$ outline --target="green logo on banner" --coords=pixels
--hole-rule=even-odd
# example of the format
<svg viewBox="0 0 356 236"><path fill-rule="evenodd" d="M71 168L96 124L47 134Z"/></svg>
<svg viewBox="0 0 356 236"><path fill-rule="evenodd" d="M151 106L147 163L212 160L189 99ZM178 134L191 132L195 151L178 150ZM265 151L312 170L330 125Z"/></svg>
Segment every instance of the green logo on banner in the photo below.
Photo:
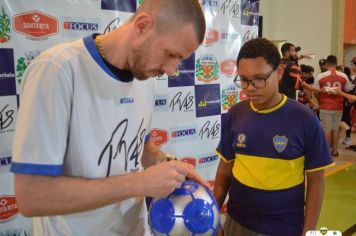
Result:
<svg viewBox="0 0 356 236"><path fill-rule="evenodd" d="M24 72L27 67L26 59L23 57L21 57L17 59L16 72L19 73L15 76L18 78L22 77L24 73ZM17 79L19 80L17 81L20 85L21 82L21 79Z"/></svg>
<svg viewBox="0 0 356 236"><path fill-rule="evenodd" d="M2 7L2 11L0 15L0 43L4 43L10 40L10 38L11 38L9 34L10 32L10 18L5 12L4 7Z"/></svg>
<svg viewBox="0 0 356 236"><path fill-rule="evenodd" d="M226 88L222 90L221 98L222 106L223 110L227 111L231 107L238 102L238 92L236 89L232 88Z"/></svg>

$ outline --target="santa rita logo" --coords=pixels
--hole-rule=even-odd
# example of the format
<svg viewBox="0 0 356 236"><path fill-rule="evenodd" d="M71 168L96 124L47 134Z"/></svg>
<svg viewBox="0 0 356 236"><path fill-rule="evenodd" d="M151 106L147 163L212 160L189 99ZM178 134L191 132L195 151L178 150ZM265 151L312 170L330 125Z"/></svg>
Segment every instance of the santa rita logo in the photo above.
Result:
<svg viewBox="0 0 356 236"><path fill-rule="evenodd" d="M2 10L0 14L0 43L4 43L10 40L11 36L9 35L10 31L10 18L5 12L4 7L2 7Z"/></svg>
<svg viewBox="0 0 356 236"><path fill-rule="evenodd" d="M201 56L197 59L196 66L196 70L195 75L197 79L197 80L208 83L218 79L219 75L219 64L217 60L213 55L209 54L206 54Z"/></svg>
<svg viewBox="0 0 356 236"><path fill-rule="evenodd" d="M222 88L221 97L222 106L223 110L229 110L230 106L231 107L238 102L238 92L234 85L227 87L223 89Z"/></svg>

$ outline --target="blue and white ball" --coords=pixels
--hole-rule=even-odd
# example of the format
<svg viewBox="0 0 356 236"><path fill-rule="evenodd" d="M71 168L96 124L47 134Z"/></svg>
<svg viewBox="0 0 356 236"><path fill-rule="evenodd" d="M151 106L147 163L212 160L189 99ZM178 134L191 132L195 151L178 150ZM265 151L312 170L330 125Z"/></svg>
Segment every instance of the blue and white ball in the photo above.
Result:
<svg viewBox="0 0 356 236"><path fill-rule="evenodd" d="M216 235L218 229L220 224L220 210L217 203L210 190L192 180L185 180L180 188L175 190L175 191L165 198L154 199L151 204L149 210L149 223L154 235L159 236L163 235L168 236L207 236Z"/></svg>

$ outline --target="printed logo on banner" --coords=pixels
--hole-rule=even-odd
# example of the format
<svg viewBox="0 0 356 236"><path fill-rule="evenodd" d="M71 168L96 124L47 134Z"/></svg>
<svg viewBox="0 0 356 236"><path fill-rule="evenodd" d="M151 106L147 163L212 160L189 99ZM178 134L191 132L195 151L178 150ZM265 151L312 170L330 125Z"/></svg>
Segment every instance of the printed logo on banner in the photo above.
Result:
<svg viewBox="0 0 356 236"><path fill-rule="evenodd" d="M154 98L154 111L168 111L168 95L156 95Z"/></svg>
<svg viewBox="0 0 356 236"><path fill-rule="evenodd" d="M38 11L30 11L13 16L13 22L14 30L18 33L25 35L27 38L35 40L46 39L50 36L54 35L58 33L58 22L57 18L49 15L45 13Z"/></svg>
<svg viewBox="0 0 356 236"><path fill-rule="evenodd" d="M181 160L182 161L192 165L195 167L196 167L196 159L193 157L185 157L179 160Z"/></svg>
<svg viewBox="0 0 356 236"><path fill-rule="evenodd" d="M176 71L173 76L168 76L168 87L176 87L189 86L193 86L194 84L195 61L195 54L193 53L190 57L185 60L182 60L179 64Z"/></svg>
<svg viewBox="0 0 356 236"><path fill-rule="evenodd" d="M61 35L68 36L84 36L89 34L90 33L94 33L99 31L100 25L100 19L88 18L81 17L61 16L60 19L62 28L61 33Z"/></svg>
<svg viewBox="0 0 356 236"><path fill-rule="evenodd" d="M104 34L112 31L118 27L119 25L120 27L120 18L115 18L117 19L112 20L106 27L104 31Z"/></svg>
<svg viewBox="0 0 356 236"><path fill-rule="evenodd" d="M239 96L237 87L233 84L229 84L231 85L227 85L226 87L222 89L221 96L221 102L222 108L224 111L228 111L232 106L238 102Z"/></svg>
<svg viewBox="0 0 356 236"><path fill-rule="evenodd" d="M15 128L15 124L17 112L17 98L16 94L11 96L0 96L0 141L1 139L0 146L0 158L1 166L5 165L10 164L11 160L11 150L13 135Z"/></svg>
<svg viewBox="0 0 356 236"><path fill-rule="evenodd" d="M102 0L101 3L101 9L112 10L126 12L135 12L137 7L136 4L136 0L124 0L126 1L118 0Z"/></svg>
<svg viewBox="0 0 356 236"><path fill-rule="evenodd" d="M199 0L200 4L204 7L210 7L217 8L218 6L218 1L216 0Z"/></svg>
<svg viewBox="0 0 356 236"><path fill-rule="evenodd" d="M0 168L2 166L6 166L10 164L11 164L11 156L6 157L2 158L0 156ZM9 152L9 155L11 155L11 152Z"/></svg>
<svg viewBox="0 0 356 236"><path fill-rule="evenodd" d="M239 90L239 101L243 101L248 99L246 95L243 90Z"/></svg>
<svg viewBox="0 0 356 236"><path fill-rule="evenodd" d="M220 72L226 76L229 77L234 77L237 73L237 69L236 60L232 59L228 59L223 61L220 63Z"/></svg>
<svg viewBox="0 0 356 236"><path fill-rule="evenodd" d="M132 97L122 97L124 98L120 98L120 104L127 104L134 103L134 98Z"/></svg>
<svg viewBox="0 0 356 236"><path fill-rule="evenodd" d="M2 9L0 16L0 43L4 43L9 41L11 37L10 34L11 25L10 22L10 18L9 16L5 11L3 6Z"/></svg>
<svg viewBox="0 0 356 236"><path fill-rule="evenodd" d="M218 79L219 77L219 64L216 58L211 54L205 54L200 56L197 60L196 65L196 71L195 75L198 81L204 82L205 83L209 83Z"/></svg>
<svg viewBox="0 0 356 236"><path fill-rule="evenodd" d="M168 131L166 130L155 128L153 128L150 133L150 140L152 140L156 146L160 147L161 146L165 144L169 141L169 138Z"/></svg>
<svg viewBox="0 0 356 236"><path fill-rule="evenodd" d="M199 168L203 168L215 166L216 165L218 160L219 160L218 155L217 155L213 153L207 153L209 154L204 154L199 156L198 159L198 163L197 167Z"/></svg>
<svg viewBox="0 0 356 236"><path fill-rule="evenodd" d="M26 230L22 229L14 228L16 229L11 229L3 231L0 231L0 236L30 236L30 232L29 234Z"/></svg>
<svg viewBox="0 0 356 236"><path fill-rule="evenodd" d="M220 42L223 44L233 44L237 41L238 41L241 36L240 37L240 33L236 32L232 32L228 30L223 30L222 32L221 30L220 37Z"/></svg>
<svg viewBox="0 0 356 236"><path fill-rule="evenodd" d="M182 142L182 141L193 140L197 138L197 132L196 125L192 125L188 126L174 127L170 129L171 139L171 143Z"/></svg>
<svg viewBox="0 0 356 236"><path fill-rule="evenodd" d="M195 86L196 102L196 115L197 117L201 117L215 115L220 115L221 111L220 104L220 85L218 84L212 84L210 85L197 85Z"/></svg>
<svg viewBox="0 0 356 236"><path fill-rule="evenodd" d="M211 46L215 44L217 41L218 43L219 35L219 34L217 30L213 29L208 29L208 31L206 32L204 40L202 44L204 46Z"/></svg>
<svg viewBox="0 0 356 236"><path fill-rule="evenodd" d="M251 39L253 39L258 37L258 32L256 27L255 31L252 27L248 27L244 33L242 40L242 44L244 44L245 43Z"/></svg>
<svg viewBox="0 0 356 236"><path fill-rule="evenodd" d="M235 18L239 18L241 17L240 8L240 0L223 0L220 9L223 15Z"/></svg>
<svg viewBox="0 0 356 236"><path fill-rule="evenodd" d="M250 25L250 26L259 24L259 0L241 0L241 24L244 25Z"/></svg>
<svg viewBox="0 0 356 236"><path fill-rule="evenodd" d="M0 223L3 223L11 220L15 218L18 214L19 213L17 205L15 196L7 195L3 195L1 196L0 197Z"/></svg>
<svg viewBox="0 0 356 236"><path fill-rule="evenodd" d="M169 109L173 112L177 111L190 112L194 111L194 97L191 93L191 91L179 91L179 92L175 94L169 104Z"/></svg>
<svg viewBox="0 0 356 236"><path fill-rule="evenodd" d="M0 56L1 54L0 61L0 96L13 95L17 94L16 93L16 82L15 75L14 60L14 56L13 49L7 48L0 48Z"/></svg>
<svg viewBox="0 0 356 236"><path fill-rule="evenodd" d="M205 122L199 131L199 134L198 134L201 140L204 139L216 139L220 138L220 129L221 125L219 121L220 120L211 121L209 120Z"/></svg>
<svg viewBox="0 0 356 236"><path fill-rule="evenodd" d="M20 56L21 57L17 58L16 69L17 74L16 75L16 79L18 84L21 84L22 80L22 77L26 69L32 60L40 54L42 52L39 50L34 50L30 51L26 51L24 54L24 57Z"/></svg>

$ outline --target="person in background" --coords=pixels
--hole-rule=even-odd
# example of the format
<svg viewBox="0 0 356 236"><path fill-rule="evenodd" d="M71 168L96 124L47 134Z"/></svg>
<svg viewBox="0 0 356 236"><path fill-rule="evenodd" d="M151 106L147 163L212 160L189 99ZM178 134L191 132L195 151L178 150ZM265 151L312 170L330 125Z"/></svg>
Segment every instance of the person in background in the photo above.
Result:
<svg viewBox="0 0 356 236"><path fill-rule="evenodd" d="M338 156L338 150L339 128L341 120L343 109L343 98L341 95L335 94L335 88L339 88L344 91L349 91L351 88L351 84L345 74L336 70L337 62L337 58L333 55L329 55L326 60L326 65L327 71L319 74L313 86L324 91L320 95L319 99L320 111L320 117L323 128L329 145L333 156Z"/></svg>
<svg viewBox="0 0 356 236"><path fill-rule="evenodd" d="M238 235L249 236L283 235L294 236L304 236L308 230L315 230L323 199L324 177L324 169L334 165L320 122L310 109L278 92L279 81L283 74L283 69L280 63L280 56L276 47L272 42L262 38L256 38L245 43L240 50L237 60L237 69L238 73L234 81L238 87L242 88L248 99L234 105L222 119L221 139L216 151L221 159L216 173L214 195L220 207L224 202L228 192L229 198L227 205L227 216L223 228L219 231L219 235L232 236ZM307 184L305 188L305 176Z"/></svg>
<svg viewBox="0 0 356 236"><path fill-rule="evenodd" d="M341 121L346 123L350 128L349 129L345 131L345 139L343 142L343 144L347 146L351 145L351 129L352 125L351 110L353 106L353 102L348 101L348 100L346 97L344 100L344 104L342 117ZM349 80L353 87L348 93L352 95L356 94L356 79L351 77L351 70L349 67L345 67L344 70L344 72L347 76ZM351 64L352 66L352 62L351 60Z"/></svg>
<svg viewBox="0 0 356 236"><path fill-rule="evenodd" d="M105 35L95 34L73 42L58 45L42 53L34 60L26 70L14 138L13 149L13 159L11 170L15 175L15 191L17 204L21 214L33 218L34 236L135 236L150 235L147 220L147 209L144 203L144 196L164 197L180 186L187 177L207 186L195 171L193 166L179 161L165 161L173 158L157 148L149 138L150 123L154 102L154 77L165 73L172 76L181 60L189 57L203 41L205 32L205 19L199 2L195 0L145 0L135 13L127 22Z"/></svg>
<svg viewBox="0 0 356 236"><path fill-rule="evenodd" d="M292 99L296 100L297 96L296 92L302 88L301 86L302 82L300 74L300 70L297 63L298 61L298 57L296 48L293 44L289 43L284 43L281 48L282 57L281 64L283 67L284 71L282 79L280 80L279 87L279 92L286 95L288 97ZM297 48L300 50L300 47Z"/></svg>
<svg viewBox="0 0 356 236"><path fill-rule="evenodd" d="M319 60L319 66L321 73L325 72L327 70L326 65L326 60L323 58Z"/></svg>

